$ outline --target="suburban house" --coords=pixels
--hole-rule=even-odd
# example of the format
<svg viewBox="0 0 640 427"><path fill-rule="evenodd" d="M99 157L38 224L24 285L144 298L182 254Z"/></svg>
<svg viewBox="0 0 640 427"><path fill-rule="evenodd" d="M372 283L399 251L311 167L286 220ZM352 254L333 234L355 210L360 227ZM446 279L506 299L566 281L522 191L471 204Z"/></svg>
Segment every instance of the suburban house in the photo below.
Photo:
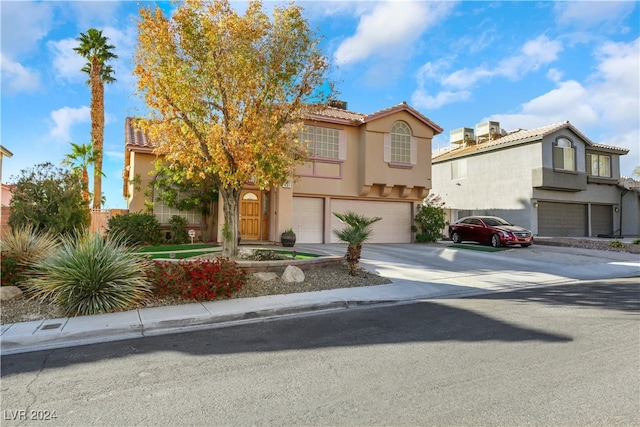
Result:
<svg viewBox="0 0 640 427"><path fill-rule="evenodd" d="M450 147L434 153L432 192L440 196L449 210L449 220L453 221L468 215L496 215L516 224L530 229L536 235L545 236L590 237L635 236L640 235L640 188L635 180L620 178L620 156L627 154L628 149L594 143L568 121L556 123L530 130L519 129L505 133L498 122L487 121L479 124L474 128L460 128L450 132Z"/></svg>
<svg viewBox="0 0 640 427"><path fill-rule="evenodd" d="M326 243L338 241L331 230L343 228L333 213L350 211L382 219L374 224L371 242L384 243L408 243L414 241L411 228L417 207L429 193L431 186L431 149L433 136L442 132L442 128L404 102L371 114L361 114L348 111L344 102L334 102L321 112L308 117L300 134L301 142L308 147L310 155L307 162L298 167L290 182L282 186L261 190L250 182L246 184L241 196L240 217L240 233L243 241L262 241L279 242L281 233L291 227L296 234L298 243ZM145 190L150 189L153 194L153 163L156 159L153 149L154 145L144 134L133 126L133 119L127 118L125 126L125 162L124 193L130 212L146 211L145 201L153 201L153 213L163 225L174 213L184 216L195 229L199 224L199 215L195 212L177 212L154 198L145 197ZM218 200L215 218L217 226L216 240L221 242L223 218L222 202Z"/></svg>
<svg viewBox="0 0 640 427"><path fill-rule="evenodd" d="M8 219L10 214L10 210L9 206L11 198L11 191L10 187L4 184L1 184L2 189L1 194L0 226L0 238L10 231L8 224ZM13 155L13 153L0 144L0 184L2 180L2 165L3 157L11 158Z"/></svg>

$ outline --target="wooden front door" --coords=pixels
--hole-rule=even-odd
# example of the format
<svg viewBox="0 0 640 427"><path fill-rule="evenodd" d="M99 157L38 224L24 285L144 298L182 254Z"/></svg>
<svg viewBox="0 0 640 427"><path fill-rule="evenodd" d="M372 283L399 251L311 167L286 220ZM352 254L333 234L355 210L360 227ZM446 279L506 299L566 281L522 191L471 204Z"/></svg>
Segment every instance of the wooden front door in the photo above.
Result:
<svg viewBox="0 0 640 427"><path fill-rule="evenodd" d="M258 190L246 190L241 193L240 204L240 232L242 240L260 240L261 198L261 192Z"/></svg>

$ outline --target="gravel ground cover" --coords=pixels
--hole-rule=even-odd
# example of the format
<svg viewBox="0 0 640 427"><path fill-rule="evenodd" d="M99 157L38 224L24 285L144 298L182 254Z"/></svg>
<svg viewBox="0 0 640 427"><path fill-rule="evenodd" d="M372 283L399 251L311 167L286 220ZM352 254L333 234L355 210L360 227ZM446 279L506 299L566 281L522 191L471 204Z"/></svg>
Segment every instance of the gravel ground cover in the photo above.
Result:
<svg viewBox="0 0 640 427"><path fill-rule="evenodd" d="M348 276L348 266L342 262L316 269L305 271L305 280L301 283L287 283L279 278L265 282L259 280L251 276L245 287L235 294L232 298L242 298L315 291L344 288L377 285L391 283L390 280L363 269L358 277ZM18 297L3 303L0 308L1 324L65 317L64 313L56 304L39 302ZM535 240L535 245L545 245L625 252L640 254L640 245L627 243L622 248L610 247L611 240L578 239L574 238L554 238ZM177 299L153 299L145 307L153 307L192 303L194 301Z"/></svg>

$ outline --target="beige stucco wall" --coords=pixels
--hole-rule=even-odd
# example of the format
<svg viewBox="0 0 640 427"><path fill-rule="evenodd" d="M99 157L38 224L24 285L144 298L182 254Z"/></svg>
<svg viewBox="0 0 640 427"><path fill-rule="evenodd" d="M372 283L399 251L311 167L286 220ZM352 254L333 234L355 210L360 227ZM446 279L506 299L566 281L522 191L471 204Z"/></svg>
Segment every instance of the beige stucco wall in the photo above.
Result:
<svg viewBox="0 0 640 427"><path fill-rule="evenodd" d="M153 178L154 164L156 157L154 154L128 152L130 159L129 186L129 198L127 201L127 207L130 212L146 212L145 201L149 199L145 194ZM139 177L140 182L135 182L137 177Z"/></svg>
<svg viewBox="0 0 640 427"><path fill-rule="evenodd" d="M431 185L431 142L433 135L433 130L407 112L402 111L367 123L357 127L311 123L309 124L346 130L347 146L346 159L342 162L325 162L307 163L296 170L297 175L293 187L293 193L297 195L314 196L327 196L339 198L356 198L363 199L420 201L426 196ZM390 132L393 123L400 120L406 122L410 127L417 140L417 164L408 169L393 167L384 162L384 135ZM315 172L316 176L305 176Z"/></svg>

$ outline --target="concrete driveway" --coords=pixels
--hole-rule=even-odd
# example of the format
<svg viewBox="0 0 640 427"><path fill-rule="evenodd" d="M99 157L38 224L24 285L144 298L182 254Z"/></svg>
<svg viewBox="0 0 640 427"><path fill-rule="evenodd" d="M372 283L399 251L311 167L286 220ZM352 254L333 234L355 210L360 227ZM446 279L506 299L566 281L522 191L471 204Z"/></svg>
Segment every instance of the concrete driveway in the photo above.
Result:
<svg viewBox="0 0 640 427"><path fill-rule="evenodd" d="M630 277L640 277L640 255L630 253L538 245L527 248L516 247L497 252L487 252L475 250L454 248L447 242L432 244L364 244L360 265L390 279L396 284L430 287L437 294L452 296L470 295L483 291L512 290L525 287L542 286L588 280ZM339 256L346 252L346 244L296 245L295 246L301 252L306 250Z"/></svg>

